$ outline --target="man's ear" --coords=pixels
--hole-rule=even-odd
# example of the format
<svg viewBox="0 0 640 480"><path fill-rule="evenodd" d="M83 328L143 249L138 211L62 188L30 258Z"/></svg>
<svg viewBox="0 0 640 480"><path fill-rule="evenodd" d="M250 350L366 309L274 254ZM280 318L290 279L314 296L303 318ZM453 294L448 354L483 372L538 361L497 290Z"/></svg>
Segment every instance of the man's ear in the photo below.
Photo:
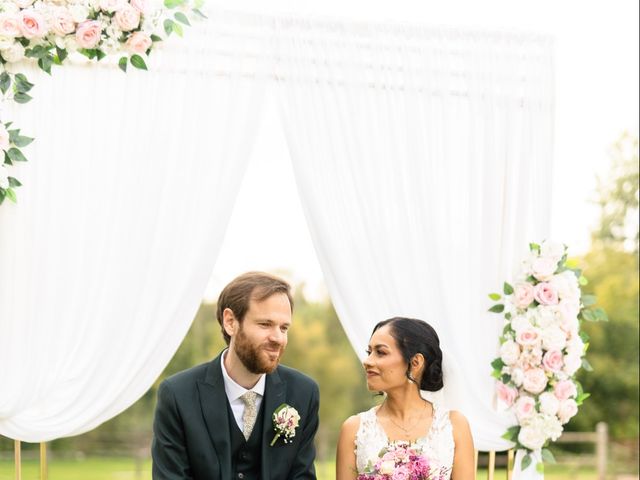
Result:
<svg viewBox="0 0 640 480"><path fill-rule="evenodd" d="M232 337L236 334L239 323L236 318L233 312L230 308L225 308L223 312L223 326L226 333L231 337Z"/></svg>

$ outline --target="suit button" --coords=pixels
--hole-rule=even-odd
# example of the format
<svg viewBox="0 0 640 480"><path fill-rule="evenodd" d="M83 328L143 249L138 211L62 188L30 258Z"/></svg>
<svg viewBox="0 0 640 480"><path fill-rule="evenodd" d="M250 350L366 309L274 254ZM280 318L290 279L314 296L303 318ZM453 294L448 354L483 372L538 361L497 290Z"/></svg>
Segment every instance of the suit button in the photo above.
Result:
<svg viewBox="0 0 640 480"><path fill-rule="evenodd" d="M238 478L239 479L243 479L244 477L244 475L241 471L240 474L239 472L237 476Z"/></svg>

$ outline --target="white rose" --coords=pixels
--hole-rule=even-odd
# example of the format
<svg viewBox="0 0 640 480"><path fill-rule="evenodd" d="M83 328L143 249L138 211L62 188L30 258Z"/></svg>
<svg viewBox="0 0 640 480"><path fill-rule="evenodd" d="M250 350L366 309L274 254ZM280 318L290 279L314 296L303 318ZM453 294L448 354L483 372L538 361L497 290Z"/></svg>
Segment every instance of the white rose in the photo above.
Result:
<svg viewBox="0 0 640 480"><path fill-rule="evenodd" d="M394 473L395 469L395 461L391 460L387 460L387 461L382 462L379 467L379 473L383 474L384 475L391 475Z"/></svg>
<svg viewBox="0 0 640 480"><path fill-rule="evenodd" d="M12 63L17 62L23 59L25 53L25 49L19 42L14 42L6 48L0 47L0 55L8 62Z"/></svg>
<svg viewBox="0 0 640 480"><path fill-rule="evenodd" d="M547 377L543 369L537 368L532 368L526 371L525 371L523 384L523 388L527 391L533 394L538 394L544 391L547 385Z"/></svg>
<svg viewBox="0 0 640 480"><path fill-rule="evenodd" d="M100 0L99 4L100 10L110 13L116 12L118 10L124 5L124 0Z"/></svg>
<svg viewBox="0 0 640 480"><path fill-rule="evenodd" d="M4 49L9 48L13 45L14 41L12 38L4 37L5 36L0 36L0 50Z"/></svg>
<svg viewBox="0 0 640 480"><path fill-rule="evenodd" d="M562 243L546 240L540 245L540 254L545 257L549 257L555 259L556 263L561 260L566 250L565 246Z"/></svg>
<svg viewBox="0 0 640 480"><path fill-rule="evenodd" d="M584 353L584 347L585 345L581 338L577 335L575 335L568 341L567 346L567 355L581 357Z"/></svg>
<svg viewBox="0 0 640 480"><path fill-rule="evenodd" d="M69 11L72 17L74 22L78 23L82 22L87 19L89 13L89 9L85 5L79 4L69 6Z"/></svg>
<svg viewBox="0 0 640 480"><path fill-rule="evenodd" d="M8 171L4 165L0 165L0 188L5 189L9 188L9 182L8 178L9 176Z"/></svg>
<svg viewBox="0 0 640 480"><path fill-rule="evenodd" d="M536 422L532 422L530 425L524 426L521 429L519 433L518 438L519 443L528 448L532 450L537 450L541 448L544 444L547 438L541 426Z"/></svg>
<svg viewBox="0 0 640 480"><path fill-rule="evenodd" d="M554 306L539 306L534 310L535 314L535 321L537 326L543 329L553 325L557 325L558 321Z"/></svg>
<svg viewBox="0 0 640 480"><path fill-rule="evenodd" d="M500 356L503 362L507 365L512 365L516 363L520 355L520 348L518 344L512 341L506 341L500 348Z"/></svg>
<svg viewBox="0 0 640 480"><path fill-rule="evenodd" d="M34 0L14 0L14 4L23 9L28 7L34 3Z"/></svg>
<svg viewBox="0 0 640 480"><path fill-rule="evenodd" d="M557 440L561 436L563 429L562 425L559 420L555 415L543 415L543 430L545 433L545 435L553 441Z"/></svg>
<svg viewBox="0 0 640 480"><path fill-rule="evenodd" d="M580 368L582 362L581 355L577 355L573 353L564 357L564 366L563 370L566 374L570 376L574 375L576 371Z"/></svg>
<svg viewBox="0 0 640 480"><path fill-rule="evenodd" d="M537 257L531 264L531 273L537 280L541 281L545 281L551 278L555 271L557 267L557 260L547 257Z"/></svg>
<svg viewBox="0 0 640 480"><path fill-rule="evenodd" d="M553 276L549 281L556 289L561 300L562 299L569 300L574 302L578 302L580 298L580 290L577 277L573 271L569 270L566 270Z"/></svg>
<svg viewBox="0 0 640 480"><path fill-rule="evenodd" d="M521 386L524 380L524 371L520 368L512 368L511 371L511 380L517 387Z"/></svg>
<svg viewBox="0 0 640 480"><path fill-rule="evenodd" d="M567 336L565 332L559 327L555 326L550 326L550 327L543 329L541 333L542 341L543 348L547 350L562 350L566 346L567 340Z"/></svg>
<svg viewBox="0 0 640 480"><path fill-rule="evenodd" d="M554 416L558 411L560 404L560 402L553 392L544 392L539 396L540 408L540 412L545 414Z"/></svg>
<svg viewBox="0 0 640 480"><path fill-rule="evenodd" d="M119 28L123 31L129 31L133 30L139 26L141 17L140 12L134 8L127 4L126 4L117 11L115 15L115 22Z"/></svg>
<svg viewBox="0 0 640 480"><path fill-rule="evenodd" d="M570 398L561 402L559 407L558 414L559 421L563 424L566 424L571 418L577 414L578 409L577 404L574 399Z"/></svg>
<svg viewBox="0 0 640 480"><path fill-rule="evenodd" d="M532 326L532 324L528 316L522 315L518 315L513 317L511 321L511 327L517 332L518 332Z"/></svg>

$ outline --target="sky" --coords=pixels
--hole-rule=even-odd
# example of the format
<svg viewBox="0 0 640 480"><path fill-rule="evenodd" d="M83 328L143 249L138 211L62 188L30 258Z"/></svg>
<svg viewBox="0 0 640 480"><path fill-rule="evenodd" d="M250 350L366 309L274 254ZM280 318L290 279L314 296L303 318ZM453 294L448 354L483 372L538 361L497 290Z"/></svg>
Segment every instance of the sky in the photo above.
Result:
<svg viewBox="0 0 640 480"><path fill-rule="evenodd" d="M592 203L598 175L607 175L610 159L608 150L625 130L638 136L639 98L639 51L638 0L587 1L453 0L445 1L389 0L236 0L229 2L209 0L208 4L230 10L272 14L290 14L360 21L411 23L431 26L468 27L499 31L550 34L555 40L555 148L551 229L551 237L569 245L571 254L585 253L589 246L589 233L597 218L597 208ZM235 276L249 270L262 270L286 273L286 277L295 284L305 282L305 295L314 300L324 299L327 294L297 193L285 139L280 126L275 103L272 96L267 102L258 139L229 224L224 242L204 297L213 301L222 287Z"/></svg>

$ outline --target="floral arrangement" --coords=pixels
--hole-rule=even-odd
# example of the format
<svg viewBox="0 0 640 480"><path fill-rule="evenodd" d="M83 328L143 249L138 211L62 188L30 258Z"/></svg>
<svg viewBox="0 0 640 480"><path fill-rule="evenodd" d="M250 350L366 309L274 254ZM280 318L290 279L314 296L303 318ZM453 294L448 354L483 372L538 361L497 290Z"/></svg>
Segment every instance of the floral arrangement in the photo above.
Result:
<svg viewBox="0 0 640 480"><path fill-rule="evenodd" d="M285 403L283 403L273 412L273 427L276 433L270 444L270 447L274 445L278 438L282 437L285 443L289 443L295 435L295 429L299 426L300 416L297 410Z"/></svg>
<svg viewBox="0 0 640 480"><path fill-rule="evenodd" d="M515 442L516 448L527 451L520 466L524 470L532 464L532 452L539 452L543 460L551 463L555 460L546 446L560 436L566 423L578 412L578 408L590 394L584 392L575 375L580 368L590 371L591 367L585 357L588 346L588 336L580 328L582 321L608 320L605 313L601 308L591 308L595 303L595 297L581 294L581 286L588 283L580 270L567 267L567 246L545 240L541 245L530 243L530 255L523 261L520 277L514 286L505 282L503 288L504 295L493 293L488 296L498 303L490 308L491 312L504 314L505 324L500 340L500 356L492 362L493 377L497 379L496 390L498 399L514 412L518 424L508 429L503 438ZM544 465L540 462L536 466L539 472L543 471Z"/></svg>
<svg viewBox="0 0 640 480"><path fill-rule="evenodd" d="M425 456L421 455L420 451L407 442L400 441L391 443L380 452L378 460L373 464L369 465L366 473L362 473L357 476L357 480L440 480L448 477L448 470L438 469L433 469L428 460Z"/></svg>
<svg viewBox="0 0 640 480"><path fill-rule="evenodd" d="M0 5L0 105L4 101L12 101L22 104L32 100L30 93L33 86L23 73L16 72L18 62L28 59L34 60L41 69L50 74L53 65L63 65L71 54L77 53L98 61L110 55L120 56L118 64L121 70L126 72L128 64L139 69L147 69L144 58L150 54L156 43L163 39L156 33L161 24L166 37L173 33L182 36L184 26L190 25L189 17L193 15L204 17L200 10L203 0L164 0L164 6L151 6L151 0L1 0ZM0 152L4 157L0 164L0 205L6 199L16 201L15 189L21 183L9 174L9 168L16 162L23 162L27 160L21 150L34 139L20 135L20 129L11 128L12 124L0 117Z"/></svg>

